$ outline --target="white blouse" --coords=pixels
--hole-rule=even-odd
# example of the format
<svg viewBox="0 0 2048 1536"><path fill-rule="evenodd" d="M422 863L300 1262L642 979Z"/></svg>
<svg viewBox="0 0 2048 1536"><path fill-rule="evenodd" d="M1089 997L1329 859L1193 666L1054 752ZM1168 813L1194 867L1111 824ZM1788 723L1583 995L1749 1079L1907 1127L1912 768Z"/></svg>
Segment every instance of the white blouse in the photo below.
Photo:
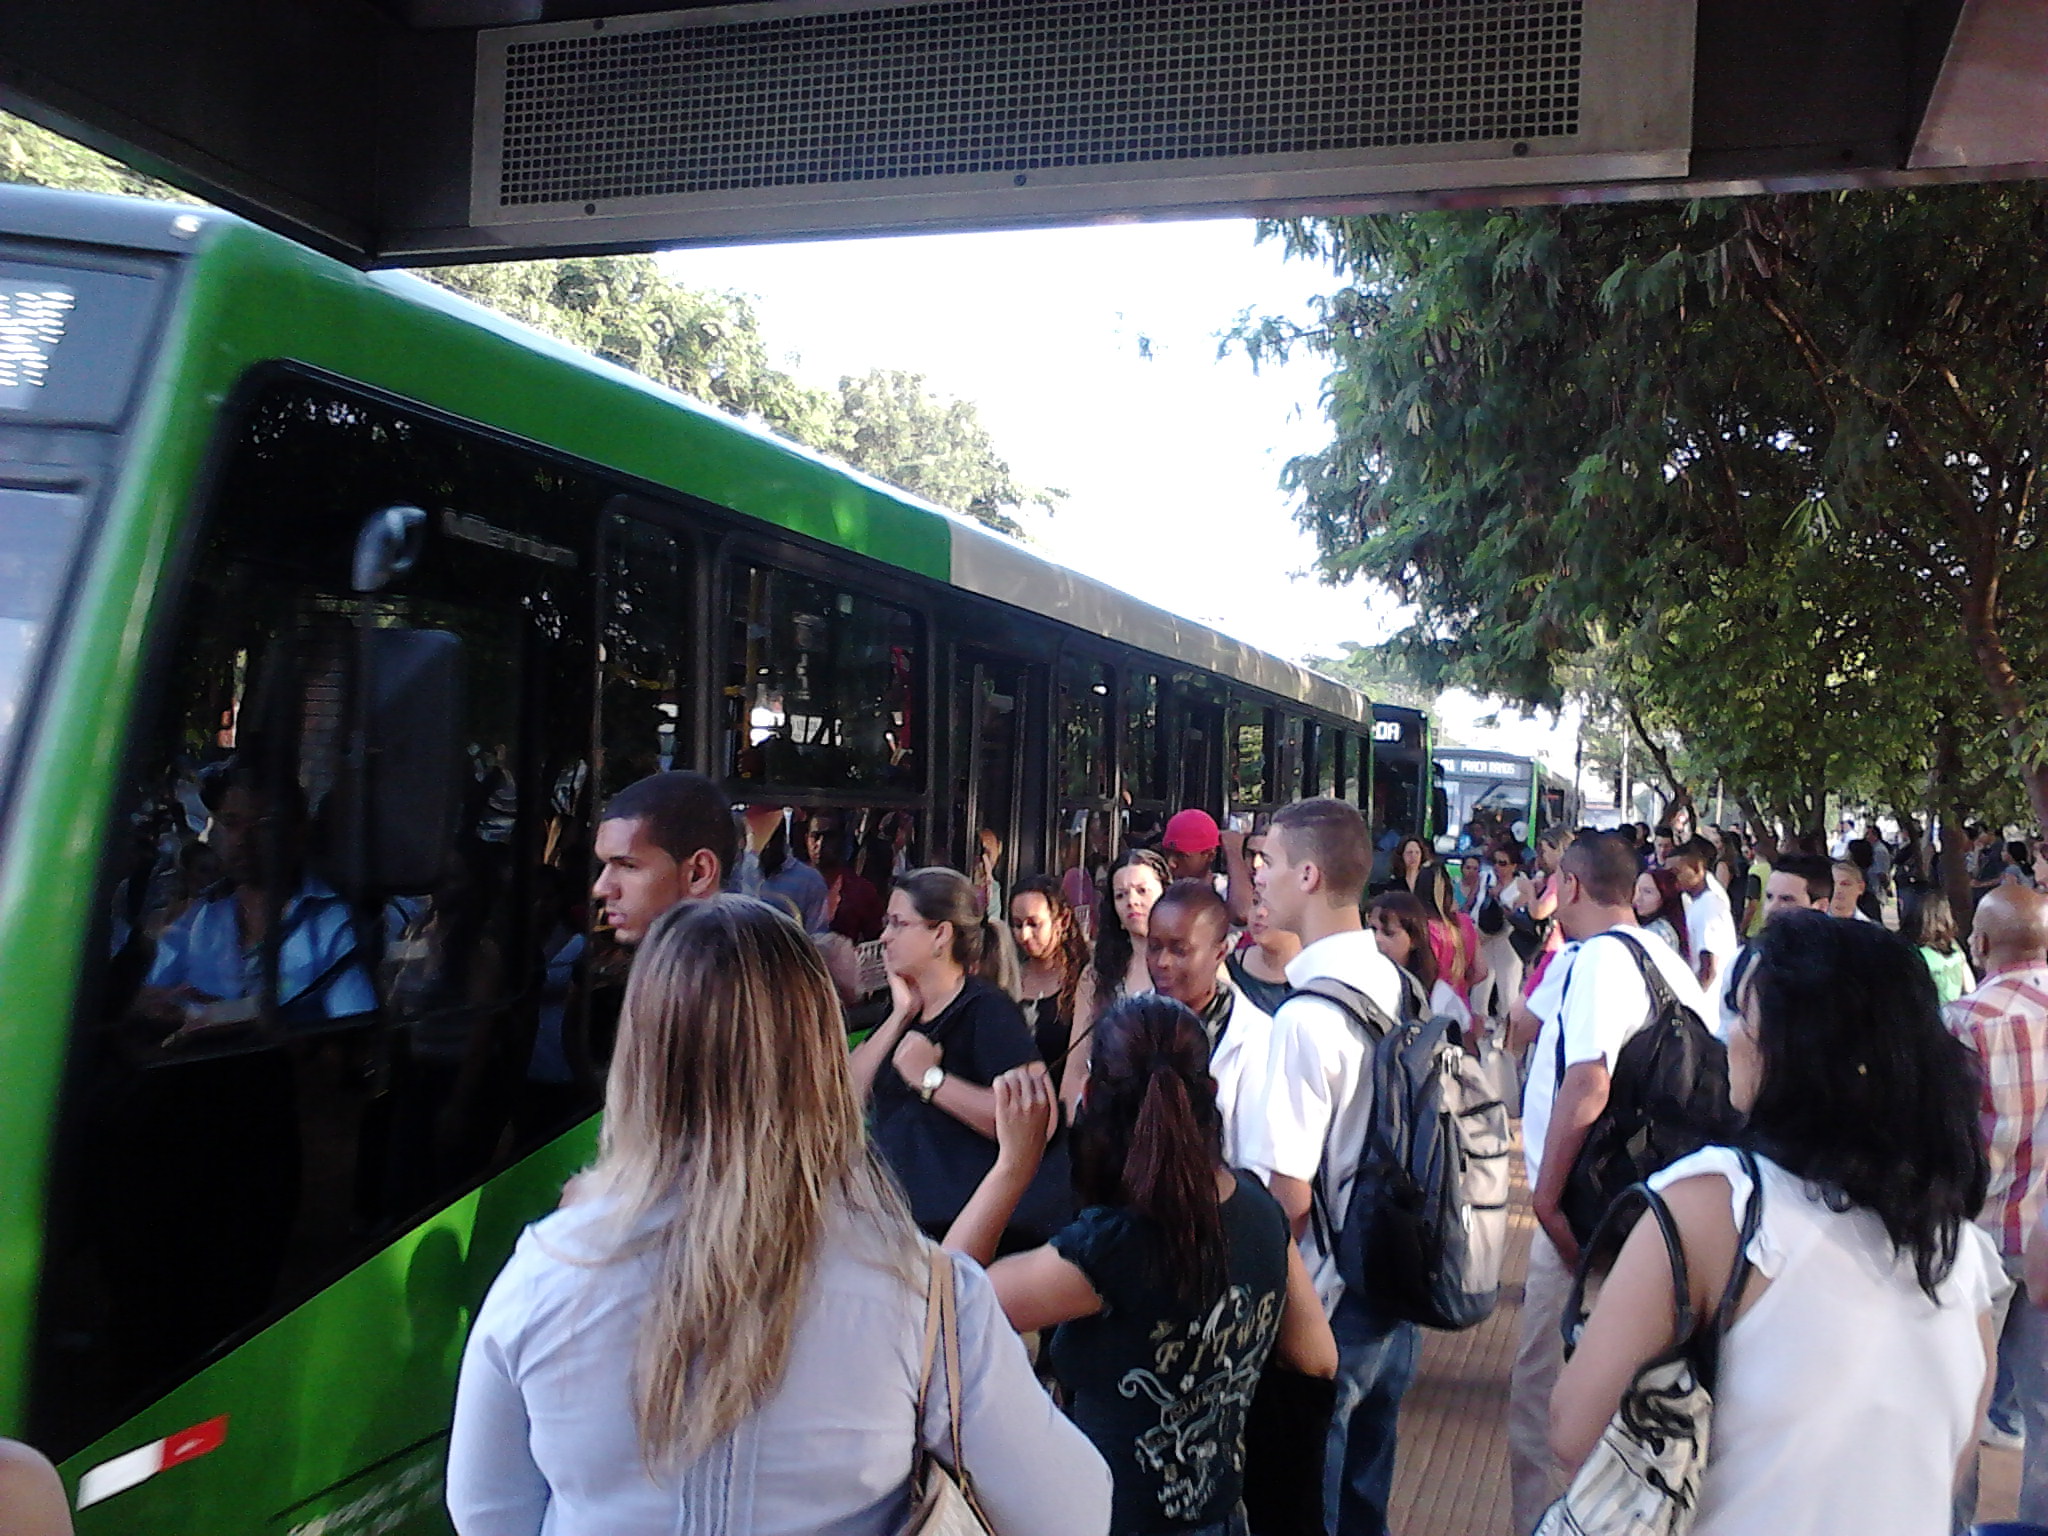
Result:
<svg viewBox="0 0 2048 1536"><path fill-rule="evenodd" d="M1872 1532L1946 1533L1959 1456L1975 1440L1978 1399L1988 1370L1979 1325L2005 1281L1996 1250L1974 1223L1963 1224L1956 1262L1933 1303L1917 1285L1911 1255L1897 1255L1877 1216L1865 1210L1832 1211L1795 1176L1759 1157L1764 1186L1760 1228L1748 1251L1757 1271L1771 1282L1725 1338L1701 1502L1691 1536L1868 1536ZM1709 1147L1664 1169L1649 1181L1659 1191L1686 1177L1719 1173L1732 1185L1732 1215L1740 1227L1751 1185L1734 1151Z"/></svg>
<svg viewBox="0 0 2048 1536"><path fill-rule="evenodd" d="M643 1463L632 1415L631 1368L654 1261L647 1257L591 1265L606 1246L598 1229L608 1206L593 1201L556 1212L527 1230L481 1307L462 1362L448 1462L447 1503L459 1536L885 1536L907 1516L924 1317L924 1296L892 1269L873 1229L844 1217L828 1233L782 1383L756 1413L708 1453L673 1473L656 1476ZM960 1323L964 1460L998 1536L1101 1536L1108 1528L1112 1492L1107 1468L1088 1440L1046 1397L979 1266L955 1255ZM921 1440L950 1459L947 1400L936 1374Z"/></svg>

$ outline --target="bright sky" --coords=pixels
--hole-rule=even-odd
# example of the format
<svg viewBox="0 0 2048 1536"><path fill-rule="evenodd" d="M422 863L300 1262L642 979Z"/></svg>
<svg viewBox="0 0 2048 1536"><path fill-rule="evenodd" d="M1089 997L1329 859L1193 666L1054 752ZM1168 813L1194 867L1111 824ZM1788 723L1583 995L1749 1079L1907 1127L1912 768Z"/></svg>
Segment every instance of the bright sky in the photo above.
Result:
<svg viewBox="0 0 2048 1536"><path fill-rule="evenodd" d="M1382 639L1395 622L1392 599L1365 586L1326 588L1309 574L1316 552L1277 482L1284 462L1329 440L1319 401L1324 364L1309 355L1256 374L1240 355L1217 358L1217 338L1244 310L1307 319L1309 298L1336 285L1328 268L1284 259L1278 244L1256 242L1252 223L1222 220L678 251L660 259L684 285L745 293L755 300L771 353L800 378L822 385L878 367L920 372L934 391L973 402L1019 480L1069 492L1055 514L1023 517L1041 553L1140 597L1288 658L1336 654L1343 641ZM1541 755L1569 769L1571 739L1502 712L1498 731L1475 726L1492 705L1454 694L1441 702L1440 718L1461 742Z"/></svg>

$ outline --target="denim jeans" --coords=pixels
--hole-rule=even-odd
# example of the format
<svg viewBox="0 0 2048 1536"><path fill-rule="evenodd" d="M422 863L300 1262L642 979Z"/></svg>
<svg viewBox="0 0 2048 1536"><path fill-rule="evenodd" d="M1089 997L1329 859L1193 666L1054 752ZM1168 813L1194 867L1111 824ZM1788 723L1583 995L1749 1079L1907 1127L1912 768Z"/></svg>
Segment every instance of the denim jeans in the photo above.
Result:
<svg viewBox="0 0 2048 1536"><path fill-rule="evenodd" d="M1325 1471L1325 1511L1331 1536L1385 1536L1394 1469L1398 1417L1402 1398L1417 1370L1421 1330L1412 1323L1386 1321L1348 1295L1340 1300L1331 1320L1339 1352L1336 1402L1331 1424Z"/></svg>
<svg viewBox="0 0 2048 1536"><path fill-rule="evenodd" d="M1994 1310L1993 1319L2001 1374L2009 1375L2014 1405L2026 1443L2021 1455L2021 1477L2017 1513L2021 1522L2048 1523L2048 1313L2033 1303L2023 1281L2017 1281L2002 1314ZM1956 1530L1968 1530L1979 1490L1977 1458L1974 1446L1967 1458L1968 1472L1958 1493L1955 1512ZM2007 1260L2009 1270L2018 1268L2017 1260Z"/></svg>

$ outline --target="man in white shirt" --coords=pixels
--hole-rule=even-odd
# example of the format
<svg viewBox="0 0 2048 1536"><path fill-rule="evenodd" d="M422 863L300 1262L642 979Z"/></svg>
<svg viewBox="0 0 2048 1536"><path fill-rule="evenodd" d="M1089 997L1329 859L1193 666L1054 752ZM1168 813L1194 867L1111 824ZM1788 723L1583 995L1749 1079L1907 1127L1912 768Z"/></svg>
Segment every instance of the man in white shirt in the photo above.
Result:
<svg viewBox="0 0 2048 1536"><path fill-rule="evenodd" d="M1700 986L1711 995L1741 947L1735 927L1731 905L1724 889L1711 873L1716 851L1704 838L1695 838L1678 847L1666 862L1684 896L1689 945Z"/></svg>
<svg viewBox="0 0 2048 1536"><path fill-rule="evenodd" d="M1832 888L1828 909L1832 915L1843 919L1876 922L1864 908L1862 902L1868 887L1868 883L1862 867L1851 858L1835 861L1831 868Z"/></svg>
<svg viewBox="0 0 2048 1536"><path fill-rule="evenodd" d="M1565 1483L1549 1444L1549 1404L1563 1358L1560 1321L1578 1256L1577 1245L1558 1207L1565 1181L1590 1129L1607 1106L1613 1064L1623 1045L1650 1020L1650 991L1625 944L1633 940L1648 954L1677 998L1707 1020L1713 1016L1701 987L1683 958L1665 942L1637 927L1632 900L1638 868L1632 847L1609 833L1575 840L1560 866L1558 920L1569 943L1552 962L1528 1003L1541 1026L1530 1060L1523 1115L1524 1160L1540 1229L1532 1239L1517 1355L1509 1388L1508 1423L1515 1536L1526 1536ZM1561 1037L1565 1067L1561 1084L1556 1071ZM1626 929L1626 939L1598 938L1616 929Z"/></svg>
<svg viewBox="0 0 2048 1536"><path fill-rule="evenodd" d="M1420 1340L1416 1325L1379 1316L1362 1295L1346 1294L1329 1241L1310 1214L1319 1201L1332 1223L1344 1220L1371 1113L1371 1043L1342 1007L1315 996L1293 996L1276 1009L1262 1081L1245 1080L1238 1094L1236 1140L1243 1164L1262 1176L1288 1215L1335 1331L1340 1353L1338 1393L1326 1462L1326 1507L1334 1536L1381 1536L1387 1528L1399 1404L1415 1369ZM1347 984L1368 996L1391 1019L1399 1017L1401 978L1362 924L1359 905L1373 860L1368 830L1355 806L1321 797L1291 805L1274 814L1256 880L1273 926L1298 934L1305 947L1285 969L1293 988L1324 977Z"/></svg>

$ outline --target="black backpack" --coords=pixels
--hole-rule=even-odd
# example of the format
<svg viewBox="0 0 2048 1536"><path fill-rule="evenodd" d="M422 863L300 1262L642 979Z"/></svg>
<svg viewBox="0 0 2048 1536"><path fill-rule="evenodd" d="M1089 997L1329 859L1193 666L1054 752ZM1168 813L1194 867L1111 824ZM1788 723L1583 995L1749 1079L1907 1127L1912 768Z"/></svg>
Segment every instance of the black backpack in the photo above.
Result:
<svg viewBox="0 0 2048 1536"><path fill-rule="evenodd" d="M1364 992L1332 978L1317 978L1289 996L1311 995L1338 1006L1373 1047L1368 1066L1372 1097L1366 1137L1341 1224L1335 1223L1319 1170L1314 1186L1312 1213L1323 1249L1333 1253L1346 1288L1359 1291L1384 1315L1447 1331L1470 1328L1490 1315L1497 1301L1507 1239L1510 1129L1507 1109L1494 1091L1477 1050L1467 1050L1456 1022L1445 1016L1423 1017L1413 990L1406 1001L1415 1015L1396 1024Z"/></svg>
<svg viewBox="0 0 2048 1536"><path fill-rule="evenodd" d="M1622 1192L1703 1146L1727 1142L1740 1123L1729 1100L1727 1050L1695 1011L1679 1000L1643 946L1621 929L1597 936L1619 940L1634 960L1649 993L1649 1020L1616 1052L1607 1105L1588 1130L1560 1197L1561 1212L1581 1245L1590 1239L1607 1209ZM1561 1086L1566 1068L1561 1005L1556 1047L1556 1083Z"/></svg>

